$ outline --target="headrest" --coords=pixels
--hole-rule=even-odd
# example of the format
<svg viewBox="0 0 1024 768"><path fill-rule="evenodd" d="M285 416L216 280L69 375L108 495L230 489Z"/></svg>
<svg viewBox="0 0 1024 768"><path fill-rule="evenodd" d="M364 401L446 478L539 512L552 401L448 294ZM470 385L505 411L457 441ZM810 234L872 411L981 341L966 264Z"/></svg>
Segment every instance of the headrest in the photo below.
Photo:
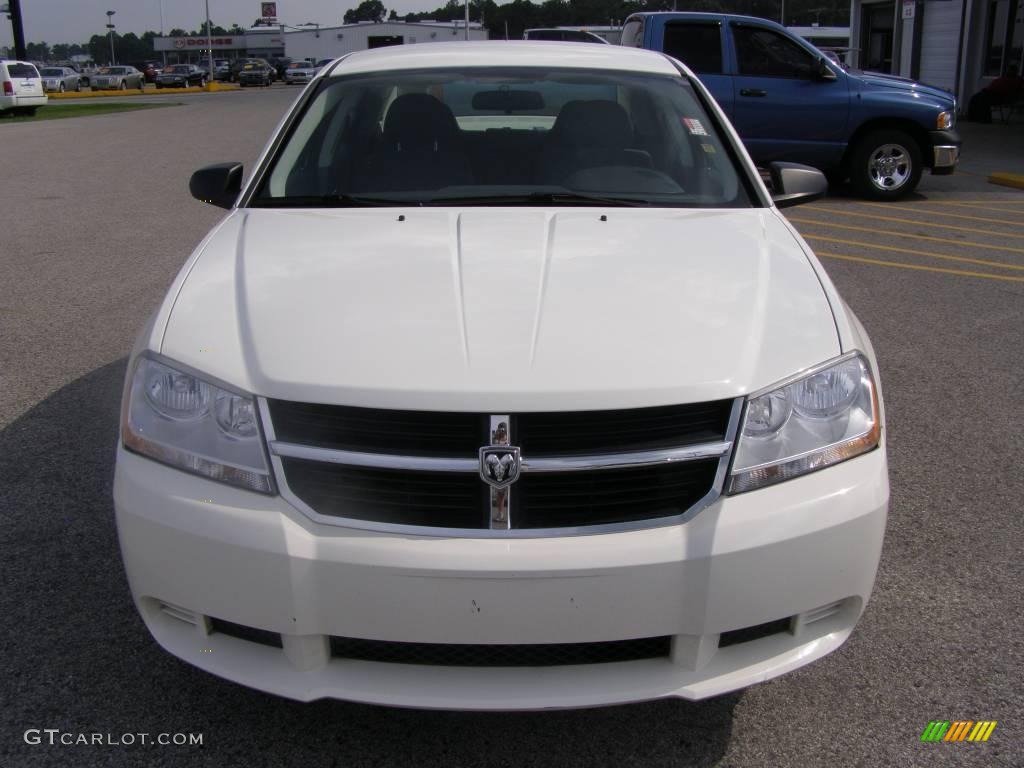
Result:
<svg viewBox="0 0 1024 768"><path fill-rule="evenodd" d="M435 149L440 145L450 143L457 134L458 126L451 109L430 94L412 93L400 96L393 101L388 110L383 127L383 136L386 142L395 144L400 150Z"/></svg>
<svg viewBox="0 0 1024 768"><path fill-rule="evenodd" d="M610 100L568 101L560 111L551 132L559 141L583 147L601 147L624 148L631 145L633 137L633 129L628 115L621 105Z"/></svg>

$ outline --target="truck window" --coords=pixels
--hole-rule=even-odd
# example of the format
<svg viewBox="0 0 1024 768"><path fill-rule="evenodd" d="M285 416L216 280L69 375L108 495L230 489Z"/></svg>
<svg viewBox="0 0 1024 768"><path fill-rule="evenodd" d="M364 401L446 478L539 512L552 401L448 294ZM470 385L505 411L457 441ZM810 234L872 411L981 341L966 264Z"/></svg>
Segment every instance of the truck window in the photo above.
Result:
<svg viewBox="0 0 1024 768"><path fill-rule="evenodd" d="M719 24L676 22L666 24L664 36L663 51L687 65L690 69L699 74L722 74L722 57L721 33Z"/></svg>
<svg viewBox="0 0 1024 768"><path fill-rule="evenodd" d="M810 78L815 61L813 55L791 39L773 30L751 26L733 25L732 30L737 56L738 67L740 75L793 78Z"/></svg>
<svg viewBox="0 0 1024 768"><path fill-rule="evenodd" d="M620 38L620 45L631 47L643 47L643 24L642 19L638 18L627 19Z"/></svg>

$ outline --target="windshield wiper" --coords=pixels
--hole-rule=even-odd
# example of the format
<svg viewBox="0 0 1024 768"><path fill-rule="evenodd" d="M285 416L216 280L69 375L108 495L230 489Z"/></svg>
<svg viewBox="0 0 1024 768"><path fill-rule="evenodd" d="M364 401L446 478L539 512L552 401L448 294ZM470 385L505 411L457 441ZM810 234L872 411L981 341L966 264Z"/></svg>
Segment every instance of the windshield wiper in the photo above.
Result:
<svg viewBox="0 0 1024 768"><path fill-rule="evenodd" d="M401 200L370 196L355 196L344 194L338 195L302 195L275 197L260 197L254 198L249 202L250 207L257 207L282 208L287 207L324 208L371 207L411 206L422 205L420 201Z"/></svg>
<svg viewBox="0 0 1024 768"><path fill-rule="evenodd" d="M459 205L499 205L562 205L571 206L580 205L636 207L649 207L652 202L642 199L583 194L574 192L532 192L534 193L482 196L446 197L433 198L425 203L434 206Z"/></svg>

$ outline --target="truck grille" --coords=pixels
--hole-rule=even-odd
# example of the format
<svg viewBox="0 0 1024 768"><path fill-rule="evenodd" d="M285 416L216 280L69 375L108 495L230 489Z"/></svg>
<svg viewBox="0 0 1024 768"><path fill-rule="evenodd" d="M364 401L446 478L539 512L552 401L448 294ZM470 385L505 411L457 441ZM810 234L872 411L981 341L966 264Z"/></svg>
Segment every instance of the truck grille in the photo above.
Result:
<svg viewBox="0 0 1024 768"><path fill-rule="evenodd" d="M282 490L324 521L359 521L384 526L394 525L479 531L500 527L511 532L637 524L682 516L714 491L731 449L732 432L738 417L738 402L731 400L673 406L621 410L510 414L499 417L479 413L387 410L267 400L264 412L272 452L279 457ZM478 451L491 443L490 429L495 418L509 424L510 443L521 451L522 472L503 497L507 520L499 527L494 522L494 492L481 475Z"/></svg>

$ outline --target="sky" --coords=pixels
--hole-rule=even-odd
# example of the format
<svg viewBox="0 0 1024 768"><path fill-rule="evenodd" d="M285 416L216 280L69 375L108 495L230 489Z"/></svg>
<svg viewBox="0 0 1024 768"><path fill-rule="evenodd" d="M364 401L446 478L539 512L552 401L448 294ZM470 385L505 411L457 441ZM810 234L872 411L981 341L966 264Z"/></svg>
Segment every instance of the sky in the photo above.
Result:
<svg viewBox="0 0 1024 768"><path fill-rule="evenodd" d="M62 43L85 42L94 34L106 33L106 10L116 11L113 19L118 33L134 32L138 34L150 29L159 31L161 26L161 6L163 10L163 27L165 31L178 27L188 30L197 29L205 17L205 0L21 0L26 42ZM357 5L359 0L277 0L278 19L286 24L316 22L326 26L341 24L345 11ZM209 0L211 21L226 28L236 22L246 28L260 15L260 0ZM432 10L444 4L444 0L382 0L389 12L393 8L401 15L411 12ZM10 24L5 15L0 15L0 46L14 45ZM6 4L7 0L0 0L0 5Z"/></svg>

